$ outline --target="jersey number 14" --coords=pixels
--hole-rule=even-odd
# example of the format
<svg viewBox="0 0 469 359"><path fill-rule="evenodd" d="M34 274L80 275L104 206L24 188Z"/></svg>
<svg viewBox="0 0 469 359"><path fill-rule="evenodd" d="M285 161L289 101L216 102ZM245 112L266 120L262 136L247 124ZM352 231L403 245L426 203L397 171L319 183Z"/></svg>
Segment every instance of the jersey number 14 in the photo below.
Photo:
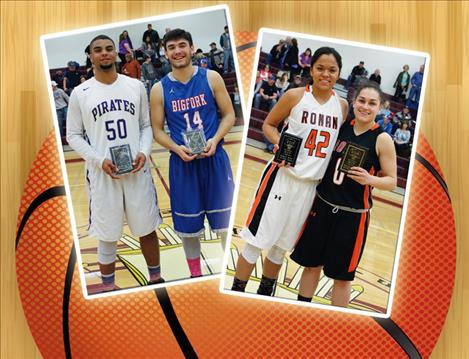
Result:
<svg viewBox="0 0 469 359"><path fill-rule="evenodd" d="M193 123L198 126L199 129L203 129L203 122L200 116L200 115L199 111L195 111L193 117ZM186 125L188 130L192 128L190 121L189 114L188 112L184 113L184 118L186 122Z"/></svg>

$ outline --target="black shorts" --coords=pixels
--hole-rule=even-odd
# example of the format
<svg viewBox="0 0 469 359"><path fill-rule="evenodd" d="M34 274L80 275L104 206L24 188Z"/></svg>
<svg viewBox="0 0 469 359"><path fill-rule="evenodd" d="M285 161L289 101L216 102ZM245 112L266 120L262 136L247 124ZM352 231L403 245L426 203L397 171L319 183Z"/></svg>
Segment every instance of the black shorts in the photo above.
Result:
<svg viewBox="0 0 469 359"><path fill-rule="evenodd" d="M360 260L365 244L370 216L370 212L359 213L342 210L333 211L334 207L326 203L318 197L316 197L309 217L305 228L296 245L294 250L291 255L291 259L302 266L307 267L312 267L323 266L324 273L327 277L338 280L353 281L356 269Z"/></svg>

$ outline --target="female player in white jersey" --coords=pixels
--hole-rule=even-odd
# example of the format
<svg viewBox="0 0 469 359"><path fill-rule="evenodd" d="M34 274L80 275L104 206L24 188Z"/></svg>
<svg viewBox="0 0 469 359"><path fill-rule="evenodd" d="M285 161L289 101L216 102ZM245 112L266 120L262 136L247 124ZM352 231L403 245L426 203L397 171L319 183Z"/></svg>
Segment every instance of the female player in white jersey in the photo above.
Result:
<svg viewBox="0 0 469 359"><path fill-rule="evenodd" d="M117 241L122 237L124 215L133 234L140 237L141 249L147 263L151 283L158 283L163 281L160 274L159 247L155 229L162 221L157 202L156 192L147 159L151 152L152 136L146 92L142 82L116 73L115 62L117 55L113 41L107 35L99 35L90 42L90 59L94 66L95 76L75 88L70 98L67 122L67 142L86 162L86 178L89 188L90 224L88 233L98 239L98 260L103 282L103 290L107 291L115 289L114 279ZM118 168L111 160L111 147L129 145L134 168L130 173L120 176L116 175Z"/></svg>
<svg viewBox="0 0 469 359"><path fill-rule="evenodd" d="M285 166L271 161L264 171L244 228L240 236L247 242L238 260L232 290L243 292L261 251L269 250L264 263L262 279L257 293L263 295L271 295L286 252L292 250L310 210L315 194L315 188L325 171L341 125L346 117L348 106L347 101L341 98L333 91L333 87L338 79L342 65L341 55L334 49L329 47L320 47L312 56L311 75L314 83L305 88L298 88L287 91L268 115L263 126L264 135L278 148L280 135L276 127L285 120L284 131L303 138L295 167Z"/></svg>
<svg viewBox="0 0 469 359"><path fill-rule="evenodd" d="M372 203L371 189L376 188L383 190L391 190L396 187L397 177L395 149L391 137L374 122L381 105L383 95L377 83L369 81L358 88L353 104L355 119L342 126L328 167L321 183L317 189L317 195L305 228L291 256L294 261L305 267L300 283L298 300L311 301L319 280L321 269L327 277L334 279L332 298L332 305L347 307L350 299L352 281L364 248ZM339 171L340 165L349 146L364 149L365 153L363 164L359 167L353 167L346 173ZM379 177L375 174L380 173Z"/></svg>

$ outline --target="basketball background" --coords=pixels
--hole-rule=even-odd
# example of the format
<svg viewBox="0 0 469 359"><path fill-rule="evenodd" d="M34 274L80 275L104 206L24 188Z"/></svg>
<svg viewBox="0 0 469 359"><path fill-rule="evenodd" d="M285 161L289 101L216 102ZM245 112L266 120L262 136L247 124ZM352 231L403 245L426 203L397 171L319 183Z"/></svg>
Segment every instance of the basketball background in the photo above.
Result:
<svg viewBox="0 0 469 359"><path fill-rule="evenodd" d="M255 32L262 26L424 51L431 53L430 74L423 111L421 134L427 139L437 156L450 190L457 228L458 245L456 279L452 302L443 333L433 354L433 358L448 358L468 356L469 344L462 339L469 333L469 324L463 319L468 317L467 295L468 279L463 277L469 266L461 261L469 255L469 245L465 239L469 234L469 228L462 225L469 214L469 207L463 208L464 200L469 201L469 191L463 189L464 176L468 175L467 164L468 143L463 141L468 133L468 102L463 102L463 93L468 93L468 40L465 31L469 24L469 3L408 3L392 4L370 3L268 3L229 2L234 30ZM155 2L83 2L79 3L1 2L1 44L2 48L1 75L1 171L2 175L1 264L1 357L40 357L25 321L18 293L15 275L15 246L14 241L19 203L32 162L40 146L52 128L50 109L39 46L39 35L67 30L215 4L211 2L177 2L173 3ZM246 95L250 76L250 72L242 77Z"/></svg>

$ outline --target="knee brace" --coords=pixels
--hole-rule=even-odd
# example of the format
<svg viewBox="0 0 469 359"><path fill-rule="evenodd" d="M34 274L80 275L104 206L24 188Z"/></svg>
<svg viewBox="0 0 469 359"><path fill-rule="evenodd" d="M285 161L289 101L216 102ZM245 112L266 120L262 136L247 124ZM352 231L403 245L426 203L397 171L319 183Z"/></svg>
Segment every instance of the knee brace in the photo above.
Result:
<svg viewBox="0 0 469 359"><path fill-rule="evenodd" d="M273 246L269 251L267 255L267 258L272 262L279 265L283 264L283 262L285 255L286 251L285 250L280 248L277 246Z"/></svg>
<svg viewBox="0 0 469 359"><path fill-rule="evenodd" d="M100 240L98 240L98 262L105 265L108 264L115 262L116 258L117 241L111 242Z"/></svg>
<svg viewBox="0 0 469 359"><path fill-rule="evenodd" d="M259 256L261 252L261 249L252 245L248 243L246 243L246 244L241 254L242 254L243 258L249 263L252 264L256 263Z"/></svg>

